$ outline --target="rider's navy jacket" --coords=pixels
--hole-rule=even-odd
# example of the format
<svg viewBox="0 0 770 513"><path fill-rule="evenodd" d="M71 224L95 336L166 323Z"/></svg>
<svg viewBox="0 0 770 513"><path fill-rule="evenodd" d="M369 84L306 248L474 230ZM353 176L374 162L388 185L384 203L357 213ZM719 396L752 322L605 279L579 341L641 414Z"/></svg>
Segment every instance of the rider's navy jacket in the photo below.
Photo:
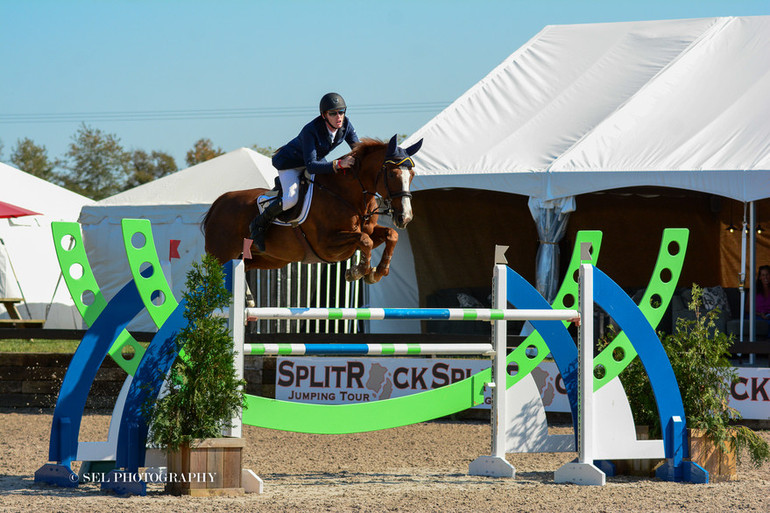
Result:
<svg viewBox="0 0 770 513"><path fill-rule="evenodd" d="M326 156L344 141L351 145L360 141L349 118L345 117L342 126L337 132L333 142L324 119L319 116L303 127L299 135L277 151L272 158L273 166L278 170L296 169L304 166L310 174L334 173L333 164L325 160Z"/></svg>

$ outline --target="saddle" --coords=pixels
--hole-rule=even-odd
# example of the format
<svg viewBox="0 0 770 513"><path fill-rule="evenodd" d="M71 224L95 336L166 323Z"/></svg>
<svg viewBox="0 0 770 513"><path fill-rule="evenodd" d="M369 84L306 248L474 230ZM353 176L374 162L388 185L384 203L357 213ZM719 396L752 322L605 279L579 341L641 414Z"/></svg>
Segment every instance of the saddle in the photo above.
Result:
<svg viewBox="0 0 770 513"><path fill-rule="evenodd" d="M299 178L299 195L297 203L295 206L283 212L273 220L273 224L284 226L290 226L295 227L303 223L307 218L312 200L314 187L314 183L306 173L302 173ZM257 205L261 214L270 203L280 200L282 196L282 189L279 178L276 176L274 188L257 198Z"/></svg>

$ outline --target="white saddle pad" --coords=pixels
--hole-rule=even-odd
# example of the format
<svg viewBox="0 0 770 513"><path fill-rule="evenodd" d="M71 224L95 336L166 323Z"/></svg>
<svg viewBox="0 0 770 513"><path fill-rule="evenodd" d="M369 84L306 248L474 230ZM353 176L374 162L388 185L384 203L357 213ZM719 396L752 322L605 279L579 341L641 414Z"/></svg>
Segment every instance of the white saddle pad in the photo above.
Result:
<svg viewBox="0 0 770 513"><path fill-rule="evenodd" d="M273 220L273 224L284 226L295 226L303 223L306 219L309 213L310 207L312 200L314 188L314 183L311 181L304 199L301 209L299 209L299 215L292 219L287 221L283 221L277 218ZM260 213L264 211L265 206L276 196L275 191L271 191L271 193L259 196L257 202Z"/></svg>

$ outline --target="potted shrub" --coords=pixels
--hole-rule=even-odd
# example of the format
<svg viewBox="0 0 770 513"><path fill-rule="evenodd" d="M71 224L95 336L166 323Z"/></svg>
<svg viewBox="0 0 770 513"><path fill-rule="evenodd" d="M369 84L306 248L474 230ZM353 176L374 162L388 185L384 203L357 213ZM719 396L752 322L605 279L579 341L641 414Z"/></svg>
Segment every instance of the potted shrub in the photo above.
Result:
<svg viewBox="0 0 770 513"><path fill-rule="evenodd" d="M692 288L692 300L688 307L694 314L694 319L678 319L673 333L669 335L660 333L662 344L668 356L678 383L685 411L690 447L690 459L709 471L711 482L736 478L735 466L742 453L748 453L753 464L758 466L770 458L768 443L748 427L737 425L733 422L740 419L740 413L728 406L731 385L737 378L736 372L728 359L732 336L719 331L714 324L719 314L718 308L703 313L702 289L694 284ZM648 425L651 438L661 438L661 428L653 393L649 380L641 362L637 358L621 373L620 377L629 400L637 425Z"/></svg>
<svg viewBox="0 0 770 513"><path fill-rule="evenodd" d="M215 311L227 307L230 302L230 293L225 287L223 270L214 257L206 254L200 263L195 261L187 275L184 314L187 324L176 336L177 350L184 350L175 361L166 379L163 397L144 409L150 420L150 440L166 451L168 464L167 492L179 494L204 495L243 493L241 482L241 451L244 442L239 438L223 438L222 431L231 426L232 419L243 405L243 381L237 378L233 361L233 343L227 327L227 320L213 315Z"/></svg>

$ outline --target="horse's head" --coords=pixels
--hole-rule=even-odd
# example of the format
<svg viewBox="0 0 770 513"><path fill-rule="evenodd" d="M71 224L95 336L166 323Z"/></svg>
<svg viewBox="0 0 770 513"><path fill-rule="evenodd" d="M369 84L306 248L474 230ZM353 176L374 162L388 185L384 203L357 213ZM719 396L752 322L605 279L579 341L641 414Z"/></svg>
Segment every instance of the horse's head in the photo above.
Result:
<svg viewBox="0 0 770 513"><path fill-rule="evenodd" d="M391 204L387 207L391 212L395 226L402 229L412 220L413 216L411 201L410 185L414 176L414 163L411 157L419 150L422 144L422 139L408 148L404 149L397 145L397 137L395 134L389 142L381 171L383 177L381 190L376 191Z"/></svg>

